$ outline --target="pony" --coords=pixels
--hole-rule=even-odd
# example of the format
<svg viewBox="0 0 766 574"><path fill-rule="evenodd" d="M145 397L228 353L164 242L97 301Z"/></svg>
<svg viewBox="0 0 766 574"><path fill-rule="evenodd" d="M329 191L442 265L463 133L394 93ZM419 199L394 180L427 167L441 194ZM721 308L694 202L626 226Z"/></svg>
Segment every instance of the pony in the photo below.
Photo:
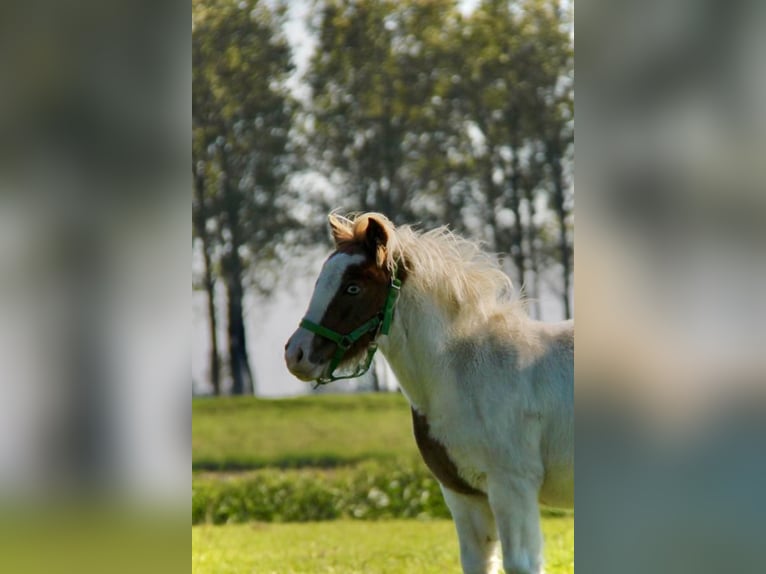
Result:
<svg viewBox="0 0 766 574"><path fill-rule="evenodd" d="M491 574L499 569L498 542L502 553L502 564L507 574L541 574L543 568L539 504L573 508L574 472L573 372L574 322L544 323L529 318L520 299L513 300L511 282L494 259L475 244L442 227L422 233L409 226L394 226L383 214L365 213L349 219L332 213L328 218L336 249L324 263L303 321L285 345L285 360L290 373L302 380L322 384L364 373L378 347L387 360L411 406L414 436L424 461L438 481L457 528L462 570L466 574Z"/></svg>

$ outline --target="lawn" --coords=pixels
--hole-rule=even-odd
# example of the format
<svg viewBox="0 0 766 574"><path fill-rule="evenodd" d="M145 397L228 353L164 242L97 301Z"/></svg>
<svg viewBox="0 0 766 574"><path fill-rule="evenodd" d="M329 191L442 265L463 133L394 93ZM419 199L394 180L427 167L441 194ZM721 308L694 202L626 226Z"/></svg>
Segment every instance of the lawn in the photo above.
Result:
<svg viewBox="0 0 766 574"><path fill-rule="evenodd" d="M291 399L260 399L252 397L230 397L195 399L192 404L192 464L194 470L237 470L270 467L330 467L370 460L389 462L395 459L418 457L412 432L409 406L401 395L394 393L379 394L310 396Z"/></svg>
<svg viewBox="0 0 766 574"><path fill-rule="evenodd" d="M457 539L452 522L447 520L426 521L406 520L392 520L373 522L339 520L330 522L290 524L272 524L256 523L220 526L204 525L192 527L192 571L198 574L400 574L411 572L421 574L460 574ZM570 574L574 572L573 559L574 524L572 517L545 517L543 524L546 540L545 554L548 574Z"/></svg>

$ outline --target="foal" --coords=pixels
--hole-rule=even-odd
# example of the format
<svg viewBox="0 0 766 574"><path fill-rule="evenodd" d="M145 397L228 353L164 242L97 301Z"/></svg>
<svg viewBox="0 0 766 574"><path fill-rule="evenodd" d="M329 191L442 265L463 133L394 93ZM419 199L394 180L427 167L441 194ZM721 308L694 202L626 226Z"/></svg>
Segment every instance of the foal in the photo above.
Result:
<svg viewBox="0 0 766 574"><path fill-rule="evenodd" d="M509 302L510 282L494 261L474 244L441 228L421 234L406 226L396 228L383 215L370 213L350 220L331 214L329 221L337 250L325 262L303 321L286 345L285 360L290 371L299 379L324 383L365 372L379 344L411 405L414 433L422 457L438 480L457 527L463 573L485 574L497 571L496 550L499 539L506 574L540 574L542 570L542 542L538 503L569 507L573 504L573 375L574 323L545 324L529 319L518 302ZM351 375L339 375L334 370L360 364Z"/></svg>

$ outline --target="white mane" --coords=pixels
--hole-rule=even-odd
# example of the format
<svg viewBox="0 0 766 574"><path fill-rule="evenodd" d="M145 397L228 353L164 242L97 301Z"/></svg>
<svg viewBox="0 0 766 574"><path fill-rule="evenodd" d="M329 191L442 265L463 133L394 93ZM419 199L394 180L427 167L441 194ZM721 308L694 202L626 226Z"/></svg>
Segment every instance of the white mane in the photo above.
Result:
<svg viewBox="0 0 766 574"><path fill-rule="evenodd" d="M394 229L394 241L389 243L389 267L396 260L404 261L405 268L409 273L407 280L419 291L428 292L446 309L457 315L465 311L486 317L502 308L506 311L511 303L513 288L511 281L499 266L496 258L482 250L478 244L460 237L444 226L425 232L421 234L407 225ZM519 310L521 305L512 305Z"/></svg>

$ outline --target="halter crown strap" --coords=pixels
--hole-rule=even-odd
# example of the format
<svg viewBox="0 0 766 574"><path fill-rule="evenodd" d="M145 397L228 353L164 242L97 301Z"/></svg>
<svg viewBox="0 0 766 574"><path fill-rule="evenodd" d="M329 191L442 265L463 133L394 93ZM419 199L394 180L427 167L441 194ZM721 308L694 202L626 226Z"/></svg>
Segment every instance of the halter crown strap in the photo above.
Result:
<svg viewBox="0 0 766 574"><path fill-rule="evenodd" d="M386 336L389 332L393 317L394 309L400 293L401 285L401 280L396 277L395 270L392 278L392 282L388 292L387 299L383 311L383 318L381 328L381 333Z"/></svg>
<svg viewBox="0 0 766 574"><path fill-rule="evenodd" d="M300 327L304 328L335 343L337 348L324 374L317 379L317 386L337 380L359 377L368 371L378 346L375 340L379 334L388 335L393 319L394 310L401 288L401 281L397 276L397 270L395 264L392 273L392 279L384 306L376 315L349 333L344 335L322 325L303 318L300 323ZM350 375L335 375L334 371L339 365L348 350L362 337L369 332L374 332L373 339L367 350L367 356L364 362Z"/></svg>

